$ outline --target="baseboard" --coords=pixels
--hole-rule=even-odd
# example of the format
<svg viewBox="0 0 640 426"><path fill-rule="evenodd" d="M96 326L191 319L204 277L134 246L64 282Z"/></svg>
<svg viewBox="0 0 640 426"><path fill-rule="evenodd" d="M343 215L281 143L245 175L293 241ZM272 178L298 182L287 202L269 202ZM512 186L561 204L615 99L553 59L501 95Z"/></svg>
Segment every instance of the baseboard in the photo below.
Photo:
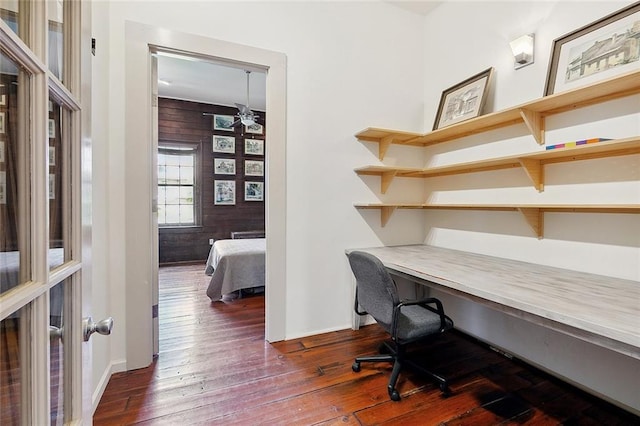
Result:
<svg viewBox="0 0 640 426"><path fill-rule="evenodd" d="M92 416L97 408L99 403L108 383L111 376L115 373L126 371L126 360L119 360L121 361L111 362L105 370L93 394L92 399Z"/></svg>
<svg viewBox="0 0 640 426"><path fill-rule="evenodd" d="M345 325L341 326L335 327L304 333L297 333L290 335L286 336L285 340L289 340L307 337L313 336L319 334L345 330L351 328L351 325Z"/></svg>

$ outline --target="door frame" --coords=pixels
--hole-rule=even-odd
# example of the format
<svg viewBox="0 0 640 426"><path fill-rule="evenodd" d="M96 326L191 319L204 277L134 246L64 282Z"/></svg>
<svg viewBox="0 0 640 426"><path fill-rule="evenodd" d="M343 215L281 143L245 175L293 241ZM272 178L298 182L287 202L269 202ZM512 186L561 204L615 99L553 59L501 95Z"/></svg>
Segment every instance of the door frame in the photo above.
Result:
<svg viewBox="0 0 640 426"><path fill-rule="evenodd" d="M125 206L124 219L125 227L124 252L125 260L126 370L147 367L152 361L153 354L152 321L153 289L154 258L153 254L157 249L157 240L154 248L154 235L159 231L153 225L154 188L153 169L155 153L153 140L152 97L152 62L151 51L155 49L170 50L189 56L200 56L240 66L244 65L261 67L267 70L266 89L266 109L269 115L269 140L265 152L266 168L265 181L267 197L265 205L266 238L265 339L270 342L284 340L286 331L286 55L281 53L127 21L125 25L125 90L127 94L125 105Z"/></svg>

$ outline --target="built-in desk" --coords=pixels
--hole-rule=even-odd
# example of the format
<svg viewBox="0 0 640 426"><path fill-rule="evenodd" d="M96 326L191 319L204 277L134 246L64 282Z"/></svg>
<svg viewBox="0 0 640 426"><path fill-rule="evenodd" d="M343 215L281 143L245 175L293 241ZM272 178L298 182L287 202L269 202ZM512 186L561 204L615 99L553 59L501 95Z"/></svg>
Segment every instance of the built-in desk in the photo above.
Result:
<svg viewBox="0 0 640 426"><path fill-rule="evenodd" d="M356 249L376 255L391 273L491 307L506 313L567 334L640 360L640 282L609 277L524 262L425 245L402 246Z"/></svg>

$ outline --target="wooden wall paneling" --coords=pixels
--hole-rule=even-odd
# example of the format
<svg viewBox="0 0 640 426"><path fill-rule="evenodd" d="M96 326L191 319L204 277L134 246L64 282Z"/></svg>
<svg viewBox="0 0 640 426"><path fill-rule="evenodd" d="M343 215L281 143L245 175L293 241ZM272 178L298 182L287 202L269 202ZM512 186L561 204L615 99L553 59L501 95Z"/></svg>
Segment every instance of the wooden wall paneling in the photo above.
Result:
<svg viewBox="0 0 640 426"><path fill-rule="evenodd" d="M245 134L244 126L237 127L233 132L213 130L213 116L207 114L235 115L237 111L236 107L231 107L164 98L160 98L158 111L159 143L166 142L177 143L182 142L199 144L200 175L198 177L200 184L200 209L201 219L198 227L159 228L159 262L163 264L206 260L210 248L209 239L229 239L232 231L265 230L265 201L244 201L244 181L264 182L264 176L244 176L244 159L264 161L264 156L248 155L244 153L244 138L262 139L266 142L265 112L259 112L259 123L263 125L264 130L263 135ZM215 179L236 181L236 204L231 206L227 205L214 205L214 190L213 183ZM213 134L235 137L235 154L212 153ZM214 158L231 158L236 160L236 175L222 175L214 174Z"/></svg>

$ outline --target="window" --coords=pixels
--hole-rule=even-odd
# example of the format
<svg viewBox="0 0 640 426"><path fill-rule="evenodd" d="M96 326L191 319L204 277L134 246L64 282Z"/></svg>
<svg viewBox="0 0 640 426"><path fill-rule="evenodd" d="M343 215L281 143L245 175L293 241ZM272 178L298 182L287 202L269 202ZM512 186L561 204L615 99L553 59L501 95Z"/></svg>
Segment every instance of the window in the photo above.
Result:
<svg viewBox="0 0 640 426"><path fill-rule="evenodd" d="M192 226L197 224L196 203L196 168L197 146L159 146L158 153L158 226Z"/></svg>

